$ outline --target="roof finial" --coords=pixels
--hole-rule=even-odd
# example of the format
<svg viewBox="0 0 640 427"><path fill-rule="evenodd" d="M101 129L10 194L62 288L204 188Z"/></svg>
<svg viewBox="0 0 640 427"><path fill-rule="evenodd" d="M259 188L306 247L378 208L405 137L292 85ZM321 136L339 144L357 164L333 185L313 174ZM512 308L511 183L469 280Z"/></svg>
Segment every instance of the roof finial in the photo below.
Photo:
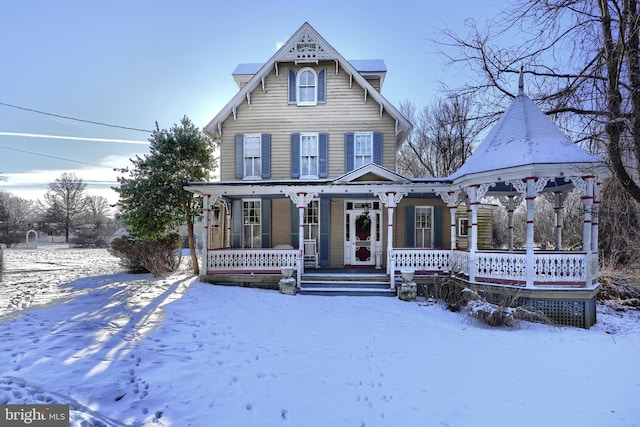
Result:
<svg viewBox="0 0 640 427"><path fill-rule="evenodd" d="M521 65L519 77L518 94L519 95L523 95L524 93L524 66Z"/></svg>

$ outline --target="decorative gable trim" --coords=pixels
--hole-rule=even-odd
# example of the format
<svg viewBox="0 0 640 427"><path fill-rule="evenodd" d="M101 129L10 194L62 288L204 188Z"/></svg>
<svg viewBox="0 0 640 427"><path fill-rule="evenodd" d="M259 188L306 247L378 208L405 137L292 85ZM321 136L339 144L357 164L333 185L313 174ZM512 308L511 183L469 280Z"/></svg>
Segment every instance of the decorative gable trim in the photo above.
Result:
<svg viewBox="0 0 640 427"><path fill-rule="evenodd" d="M221 137L223 130L222 124L232 113L233 109L246 101L249 102L250 98L249 94L259 86L263 85L263 78L275 69L278 75L278 62L315 63L321 60L334 60L336 64L336 73L340 64L343 70L350 75L350 78L363 88L368 98L371 98L382 106L381 111L384 111L396 120L396 146L399 147L406 138L412 127L411 123L398 109L379 93L353 65L343 57L310 26L306 21L287 42L266 62L260 68L242 88L204 128L205 132L214 137Z"/></svg>
<svg viewBox="0 0 640 427"><path fill-rule="evenodd" d="M336 184L354 183L371 182L382 182L405 183L411 182L409 179L395 172L374 163L370 163L361 167L339 177L332 182Z"/></svg>
<svg viewBox="0 0 640 427"><path fill-rule="evenodd" d="M325 48L324 41L320 41L307 27L295 40L290 40L288 49L280 55L279 60L282 61L291 61L297 64L315 63L316 64L321 60L328 60L335 59L335 54L329 49Z"/></svg>

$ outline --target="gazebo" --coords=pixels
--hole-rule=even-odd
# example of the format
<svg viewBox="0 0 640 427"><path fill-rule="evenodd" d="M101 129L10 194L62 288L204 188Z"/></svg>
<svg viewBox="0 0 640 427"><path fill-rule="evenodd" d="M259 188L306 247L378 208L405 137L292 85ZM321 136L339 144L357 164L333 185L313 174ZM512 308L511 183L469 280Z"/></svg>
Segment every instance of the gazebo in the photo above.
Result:
<svg viewBox="0 0 640 427"><path fill-rule="evenodd" d="M452 218L461 198L465 201L470 212L470 243L467 254L466 279L472 284L486 283L492 289L511 287L518 289L518 295L528 303L554 317L571 316L577 310L584 314L584 326L588 327L595 323L595 296L599 287L598 278L598 215L600 199L599 188L602 179L608 177L610 173L603 159L591 154L574 143L546 116L524 92L523 78L520 74L518 94L500 119L462 167L449 177L454 188L443 197L452 211ZM509 241L507 251L477 251L477 211L482 198L490 196L505 196L509 197L508 215ZM580 190L584 210L582 251L565 251L562 244L562 213L564 194L573 188ZM556 222L554 250L536 250L534 243L535 211L534 206L537 196L546 192L554 194ZM527 215L525 252L513 249L513 218L514 200L518 195L525 199ZM452 238L452 250L456 251L455 242Z"/></svg>

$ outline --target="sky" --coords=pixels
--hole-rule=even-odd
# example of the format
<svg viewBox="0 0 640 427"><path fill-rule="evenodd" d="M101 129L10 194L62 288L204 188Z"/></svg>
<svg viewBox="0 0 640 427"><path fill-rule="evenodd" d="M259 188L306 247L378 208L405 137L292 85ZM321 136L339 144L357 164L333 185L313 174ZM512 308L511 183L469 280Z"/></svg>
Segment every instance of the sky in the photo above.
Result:
<svg viewBox="0 0 640 427"><path fill-rule="evenodd" d="M0 175L8 178L0 183L0 190L31 200L41 199L53 181L65 172L72 173L85 181L89 194L101 195L114 204L118 196L112 189L118 175L113 169L132 165L129 159L148 153L148 138L156 123L162 129L169 129L186 115L199 127L204 127L238 90L231 74L238 63L266 62L276 51L304 22L308 22L347 59L383 59L388 67L382 93L395 106L407 99L419 108L430 104L437 95L441 82L453 87L461 85L468 76L464 71L448 67L434 40L442 38L442 30L448 28L463 34L465 21L472 19L481 23L496 16L508 0L440 2L401 0L380 4L360 0L350 1L327 0L321 3L252 2L172 1L111 1L107 2L27 0L1 3L0 9Z"/></svg>

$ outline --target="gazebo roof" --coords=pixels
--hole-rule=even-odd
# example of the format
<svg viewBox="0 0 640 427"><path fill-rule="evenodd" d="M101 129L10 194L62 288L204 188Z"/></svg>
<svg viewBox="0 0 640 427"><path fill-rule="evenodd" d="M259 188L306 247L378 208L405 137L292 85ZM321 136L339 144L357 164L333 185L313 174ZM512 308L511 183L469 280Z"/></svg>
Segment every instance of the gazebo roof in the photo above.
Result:
<svg viewBox="0 0 640 427"><path fill-rule="evenodd" d="M521 74L518 94L499 120L479 146L461 167L448 178L455 182L473 180L477 183L498 181L520 177L545 175L550 176L562 176L572 172L590 169L601 169L605 164L603 159L588 152L571 141L537 106L523 91L523 79Z"/></svg>

